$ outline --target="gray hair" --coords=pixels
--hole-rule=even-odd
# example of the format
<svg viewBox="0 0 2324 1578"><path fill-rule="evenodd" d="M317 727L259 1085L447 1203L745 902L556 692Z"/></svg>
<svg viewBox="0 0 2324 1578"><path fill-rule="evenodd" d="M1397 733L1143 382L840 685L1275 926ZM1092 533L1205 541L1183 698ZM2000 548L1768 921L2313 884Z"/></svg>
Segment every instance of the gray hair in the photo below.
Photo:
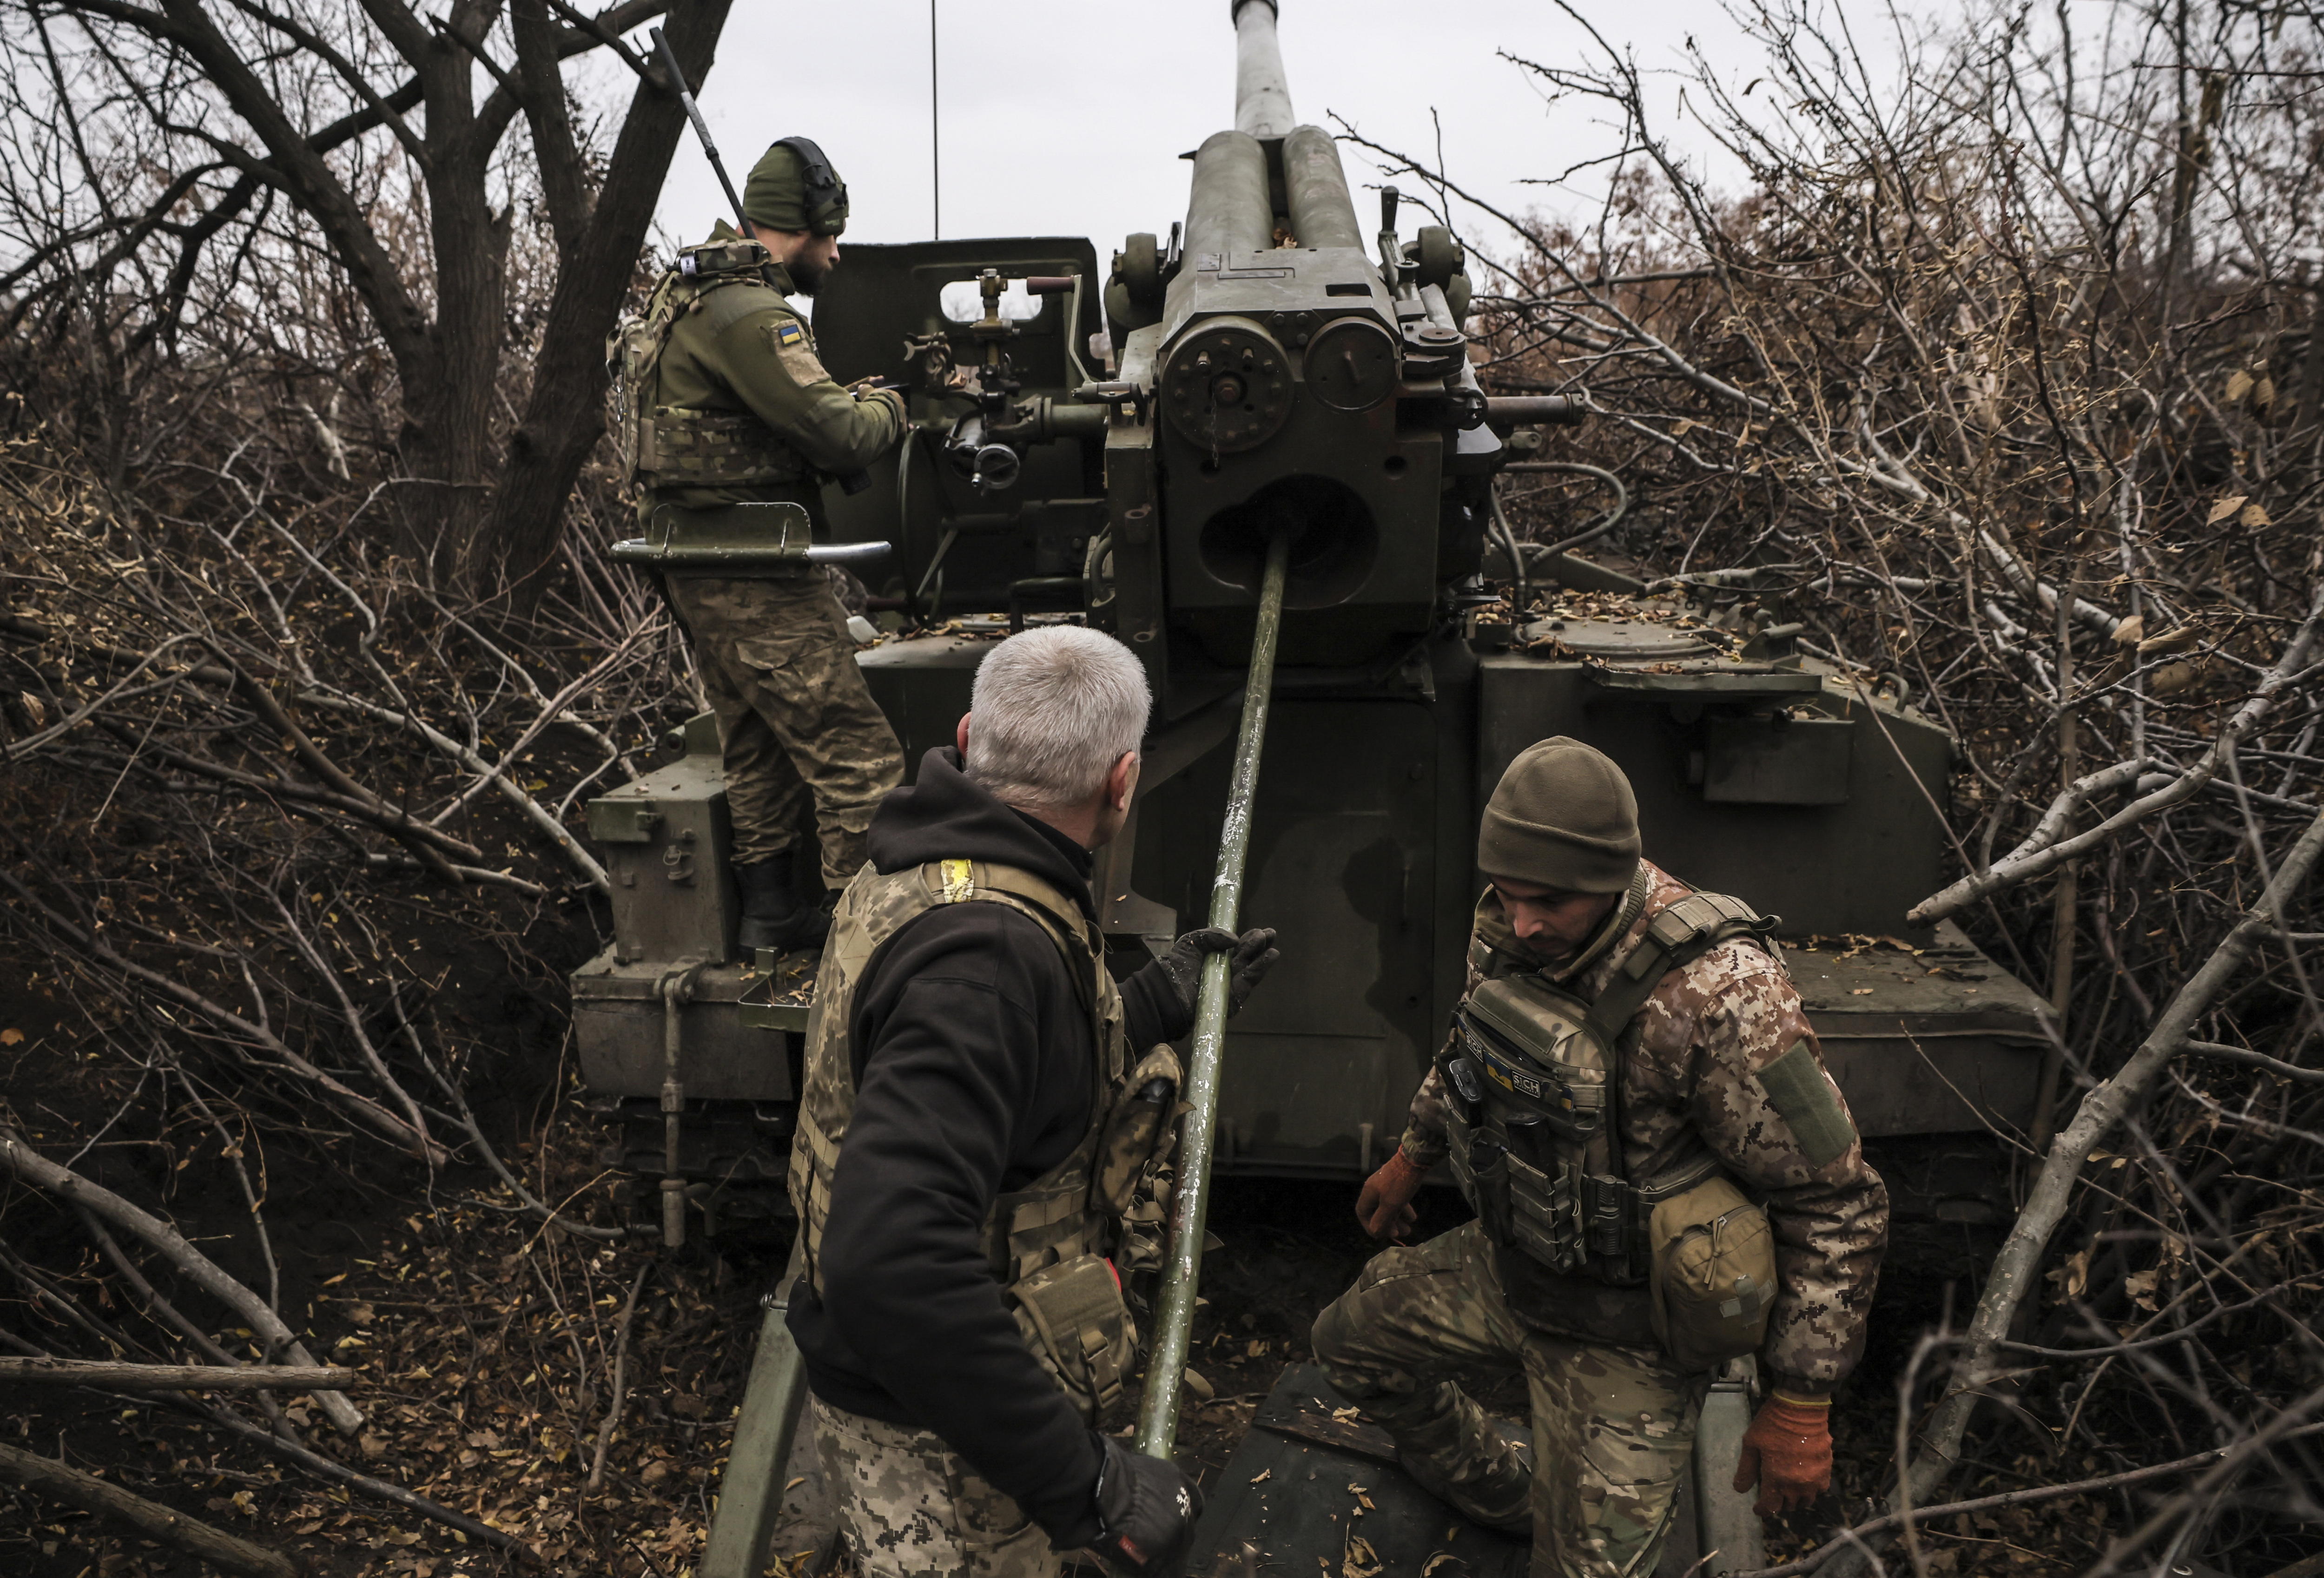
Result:
<svg viewBox="0 0 2324 1578"><path fill-rule="evenodd" d="M1120 756L1138 748L1146 729L1151 697L1143 667L1126 646L1102 632L1069 625L1023 631L999 643L979 665L973 683L966 772L971 780L1007 804L1030 811L1066 809L1083 804L1097 794Z"/></svg>

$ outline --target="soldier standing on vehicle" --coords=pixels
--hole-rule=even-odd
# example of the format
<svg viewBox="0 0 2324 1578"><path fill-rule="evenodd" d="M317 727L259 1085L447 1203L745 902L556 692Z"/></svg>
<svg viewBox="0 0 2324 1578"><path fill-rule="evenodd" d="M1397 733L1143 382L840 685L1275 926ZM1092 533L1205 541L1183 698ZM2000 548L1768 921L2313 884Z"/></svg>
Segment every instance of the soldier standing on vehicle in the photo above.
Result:
<svg viewBox="0 0 2324 1578"><path fill-rule="evenodd" d="M840 257L837 242L848 216L847 190L815 142L795 136L775 142L750 173L741 202L750 238L720 223L708 242L686 249L657 286L645 313L616 331L613 350L625 466L643 488L642 514L670 507L712 519L733 506L793 501L820 528L824 481L860 471L894 449L907 427L902 398L892 390L840 387L819 363L811 331L785 298L815 295ZM865 833L879 798L902 780L901 748L856 666L854 645L825 572L800 558L793 566L740 578L669 574L666 583L672 607L688 629L706 693L719 721L741 907L740 946L796 949L818 945L829 925L828 891L843 885L864 862ZM820 850L795 847L810 803Z"/></svg>
<svg viewBox="0 0 2324 1578"><path fill-rule="evenodd" d="M1831 1485L1830 1394L1858 1362L1886 1238L1888 1203L1762 920L1738 900L1697 892L1642 858L1634 794L1618 767L1591 747L1561 736L1529 747L1505 772L1481 820L1477 862L1490 882L1475 912L1466 992L1446 1046L1416 1096L1399 1150L1364 1186L1356 1209L1375 1237L1408 1232L1422 1177L1447 1161L1479 1218L1427 1243L1383 1252L1315 1325L1313 1345L1335 1386L1390 1432L1415 1478L1470 1518L1533 1539L1532 1574L1622 1578L1654 1568L1711 1371L1727 1359L1757 1352L1767 1396L1744 1438L1735 1488L1758 1487L1760 1513L1802 1507ZM1521 1368L1530 1385L1533 1448L1507 1438L1449 1376L1480 1365Z"/></svg>
<svg viewBox="0 0 2324 1578"><path fill-rule="evenodd" d="M814 1437L862 1571L872 1578L1030 1578L1059 1571L1058 1552L1090 1546L1134 1574L1169 1573L1183 1555L1202 1499L1175 1464L1139 1454L1091 1424L1130 1380L1137 1345L1121 1282L1139 1228L1158 1227L1181 1071L1167 1043L1191 1030L1204 956L1231 950L1231 1013L1276 960L1272 931L1198 930L1116 986L1089 886L1092 852L1120 831L1137 781L1150 699L1142 666L1125 646L1090 629L1055 626L1003 640L982 662L954 748L927 752L915 784L888 796L870 827L870 861L843 895L816 984L789 1184L801 1220L804 1269L788 1314L814 1397Z"/></svg>

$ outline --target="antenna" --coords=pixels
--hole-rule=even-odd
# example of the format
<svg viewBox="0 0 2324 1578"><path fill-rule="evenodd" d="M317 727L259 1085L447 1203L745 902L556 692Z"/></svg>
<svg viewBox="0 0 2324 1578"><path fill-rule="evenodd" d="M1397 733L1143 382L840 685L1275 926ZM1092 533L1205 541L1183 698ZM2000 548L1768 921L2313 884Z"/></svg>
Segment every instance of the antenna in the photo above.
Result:
<svg viewBox="0 0 2324 1578"><path fill-rule="evenodd" d="M944 240L944 122L936 115L936 0L927 0L927 229L933 243Z"/></svg>

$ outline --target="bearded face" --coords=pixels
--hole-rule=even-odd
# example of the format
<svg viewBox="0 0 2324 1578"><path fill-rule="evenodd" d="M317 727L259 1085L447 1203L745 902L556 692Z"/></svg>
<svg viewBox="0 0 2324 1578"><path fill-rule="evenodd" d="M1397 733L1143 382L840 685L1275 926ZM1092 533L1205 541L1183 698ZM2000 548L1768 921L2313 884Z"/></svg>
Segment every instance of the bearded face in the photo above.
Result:
<svg viewBox="0 0 2324 1578"><path fill-rule="evenodd" d="M807 239L788 260L787 267L796 293L809 298L816 297L838 261L839 250L836 236L815 236Z"/></svg>

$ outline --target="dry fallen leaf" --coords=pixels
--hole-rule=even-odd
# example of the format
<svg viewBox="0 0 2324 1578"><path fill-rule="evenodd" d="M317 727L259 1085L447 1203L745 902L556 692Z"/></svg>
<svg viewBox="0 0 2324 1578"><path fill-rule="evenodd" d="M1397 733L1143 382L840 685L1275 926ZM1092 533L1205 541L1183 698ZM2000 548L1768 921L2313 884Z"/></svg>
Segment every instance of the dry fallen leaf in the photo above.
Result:
<svg viewBox="0 0 2324 1578"><path fill-rule="evenodd" d="M1250 1480L1249 1484L1257 1485L1268 1480L1271 1476L1271 1470L1263 1470Z"/></svg>
<svg viewBox="0 0 2324 1578"><path fill-rule="evenodd" d="M2167 664L2154 673L2148 683L2150 693L2159 698L2168 698L2192 688L2202 676L2202 670L2193 664L2182 660Z"/></svg>
<svg viewBox="0 0 2324 1578"><path fill-rule="evenodd" d="M2215 502L2209 513L2206 525L2216 525L2236 515L2247 500L2247 495L2232 495Z"/></svg>
<svg viewBox="0 0 2324 1578"><path fill-rule="evenodd" d="M14 1027L0 1030L0 1045L12 1046L19 1044L25 1039L23 1031Z"/></svg>
<svg viewBox="0 0 2324 1578"><path fill-rule="evenodd" d="M2237 518L2240 525L2248 529L2260 529L2273 523L2263 505L2252 502L2244 508Z"/></svg>

